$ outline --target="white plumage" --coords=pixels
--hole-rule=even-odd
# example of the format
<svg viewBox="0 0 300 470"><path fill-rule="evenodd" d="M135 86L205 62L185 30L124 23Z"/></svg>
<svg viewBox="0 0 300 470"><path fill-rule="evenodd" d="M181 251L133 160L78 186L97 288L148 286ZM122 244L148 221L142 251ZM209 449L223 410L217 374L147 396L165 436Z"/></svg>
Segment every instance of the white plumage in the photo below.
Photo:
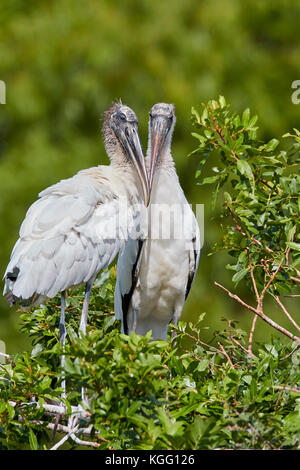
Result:
<svg viewBox="0 0 300 470"><path fill-rule="evenodd" d="M40 304L45 299L54 297L61 291L60 340L64 346L66 332L65 325L65 289L84 283L86 287L79 330L80 334L86 332L89 299L91 287L99 271L109 266L123 246L128 235L132 228L132 220L138 221L141 205L148 202L148 183L144 159L139 139L137 119L133 110L119 103L111 107L105 114L102 131L106 150L111 162L111 166L100 166L81 171L73 177L59 182L41 192L38 199L29 209L21 226L18 240L12 252L10 261L4 275L5 280L4 293L11 304L17 302L24 307ZM64 356L62 356L62 368L64 365ZM61 385L65 391L64 379Z"/></svg>
<svg viewBox="0 0 300 470"><path fill-rule="evenodd" d="M183 306L192 284L198 267L200 252L200 234L198 224L181 188L170 150L170 144L175 122L174 109L172 105L162 104L156 104L150 112L149 135L149 142L146 160L149 173L149 183L151 194L150 205L148 211L148 238L144 243L140 258L137 264L137 255L140 242L132 240L127 241L124 251L119 257L117 267L117 279L115 295L115 307L116 317L122 321L122 328L127 334L133 329L136 333L144 335L150 330L154 339L166 339L168 327L171 320L176 325L182 312Z"/></svg>
<svg viewBox="0 0 300 470"><path fill-rule="evenodd" d="M22 303L38 304L46 298L52 298L59 292L82 283L86 283L94 278L100 270L108 266L122 247L128 230L125 219L119 217L120 204L125 200L133 204L142 203L142 198L136 180L135 170L125 173L123 168L108 166L101 166L81 171L71 178L62 181L39 193L40 198L30 207L20 229L20 236L13 250L5 275L6 279L4 293L11 292L16 300ZM17 277L9 276L15 269L19 270Z"/></svg>

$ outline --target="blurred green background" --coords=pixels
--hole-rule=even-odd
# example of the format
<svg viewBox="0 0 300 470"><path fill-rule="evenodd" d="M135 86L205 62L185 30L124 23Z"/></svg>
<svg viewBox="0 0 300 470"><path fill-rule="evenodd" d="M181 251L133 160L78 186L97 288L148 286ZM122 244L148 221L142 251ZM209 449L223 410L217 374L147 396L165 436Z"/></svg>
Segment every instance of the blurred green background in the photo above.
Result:
<svg viewBox="0 0 300 470"><path fill-rule="evenodd" d="M175 103L177 119L173 142L173 153L181 183L190 203L205 203L205 241L196 282L185 306L183 319L196 320L200 313L207 312L205 324L213 329L222 327L221 317L238 319L242 327L248 329L253 318L213 285L215 279L232 289L231 272L223 270L228 258L221 254L207 257L212 243L217 240L220 232L218 217L212 218L209 186L196 186L194 177L198 159L186 157L197 145L191 134L190 110L193 106L223 94L234 110L241 111L247 107L259 115L261 138L279 137L293 127L299 127L299 106L291 103L292 82L300 78L299 0L174 0L170 1L128 0L86 0L82 2L74 0L10 0L1 3L0 22L0 79L6 82L6 104L0 105L0 272L4 271L27 209L41 190L63 178L70 177L81 169L100 164L108 164L100 133L102 112L119 98L134 109L139 118L140 134L145 150L147 143L147 123L149 110L154 103L161 101ZM8 352L13 353L29 346L28 340L18 332L19 313L0 297L0 338L6 342ZM259 319L255 340L263 340L272 333ZM285 325L287 321L272 307L273 318ZM248 293L239 286L240 295L247 297Z"/></svg>

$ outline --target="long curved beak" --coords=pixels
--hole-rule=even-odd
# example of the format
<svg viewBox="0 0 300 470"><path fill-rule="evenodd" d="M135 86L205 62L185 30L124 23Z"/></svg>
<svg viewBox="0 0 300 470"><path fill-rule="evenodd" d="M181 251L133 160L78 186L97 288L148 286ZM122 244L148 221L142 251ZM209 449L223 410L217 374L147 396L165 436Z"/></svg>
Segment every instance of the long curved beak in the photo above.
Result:
<svg viewBox="0 0 300 470"><path fill-rule="evenodd" d="M151 193L155 168L159 155L164 145L166 138L171 126L171 122L169 118L165 116L157 116L153 118L152 117L150 122L151 156L150 166L149 173L149 196Z"/></svg>
<svg viewBox="0 0 300 470"><path fill-rule="evenodd" d="M145 205L148 206L150 198L150 194L148 181L147 172L145 164L145 160L141 146L139 137L137 129L133 126L127 125L124 131L121 132L120 138L128 155L132 161L135 167L140 179L142 187Z"/></svg>

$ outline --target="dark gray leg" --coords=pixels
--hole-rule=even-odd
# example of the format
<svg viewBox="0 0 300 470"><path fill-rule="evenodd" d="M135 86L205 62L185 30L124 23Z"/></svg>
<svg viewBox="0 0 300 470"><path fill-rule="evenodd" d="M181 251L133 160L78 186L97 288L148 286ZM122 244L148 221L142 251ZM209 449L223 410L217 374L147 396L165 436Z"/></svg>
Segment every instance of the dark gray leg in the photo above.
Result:
<svg viewBox="0 0 300 470"><path fill-rule="evenodd" d="M90 296L91 289L95 278L91 279L86 285L85 289L85 293L82 311L80 324L79 329L79 337L81 337L86 334L86 330L88 317L88 311ZM81 390L82 400L87 402L88 400L86 394L86 389L83 387Z"/></svg>
<svg viewBox="0 0 300 470"><path fill-rule="evenodd" d="M89 281L86 285L85 289L85 293L82 311L80 324L79 329L79 335L81 338L81 333L85 335L86 333L87 322L88 316L88 311L90 295L91 290L93 282Z"/></svg>
<svg viewBox="0 0 300 470"><path fill-rule="evenodd" d="M64 369L65 363L65 357L64 353L65 345L66 332L65 321L65 291L61 291L61 311L59 327L59 334L60 342L62 346L63 350L63 353L61 357L62 376L62 380L61 384L63 391L61 396L64 398L66 397L66 386Z"/></svg>

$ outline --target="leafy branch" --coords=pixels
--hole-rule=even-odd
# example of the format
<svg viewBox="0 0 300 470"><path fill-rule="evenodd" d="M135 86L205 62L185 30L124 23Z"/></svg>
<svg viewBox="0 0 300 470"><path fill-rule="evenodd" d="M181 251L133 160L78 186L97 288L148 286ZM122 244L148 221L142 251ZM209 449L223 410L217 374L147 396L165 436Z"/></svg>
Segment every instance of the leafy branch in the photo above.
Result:
<svg viewBox="0 0 300 470"><path fill-rule="evenodd" d="M223 186L223 217L226 221L222 240L214 246L215 251L224 250L235 259L235 263L225 267L236 272L231 279L236 285L242 280L252 293L256 303L254 307L227 288L216 281L215 285L220 288L242 306L254 314L247 350L252 353L253 338L257 317L261 318L268 324L294 341L300 342L300 337L279 325L265 313L264 302L266 295L270 295L296 330L300 331L299 326L280 298L281 295L296 296L293 292L300 282L300 273L297 268L300 262L300 199L299 195L300 177L296 170L300 164L300 132L294 128L294 134L285 134L284 138L289 138L292 142L287 149L278 150L280 142L274 138L265 144L257 139L257 116L251 116L249 108L245 110L242 115L232 112L224 97L221 96L218 101L212 100L199 111L192 108L192 119L195 130L192 134L198 141L198 146L191 154L200 157L199 167L196 173L197 184L213 184L212 207L215 208L218 195ZM214 174L201 178L209 156L217 157L218 164L212 168Z"/></svg>

